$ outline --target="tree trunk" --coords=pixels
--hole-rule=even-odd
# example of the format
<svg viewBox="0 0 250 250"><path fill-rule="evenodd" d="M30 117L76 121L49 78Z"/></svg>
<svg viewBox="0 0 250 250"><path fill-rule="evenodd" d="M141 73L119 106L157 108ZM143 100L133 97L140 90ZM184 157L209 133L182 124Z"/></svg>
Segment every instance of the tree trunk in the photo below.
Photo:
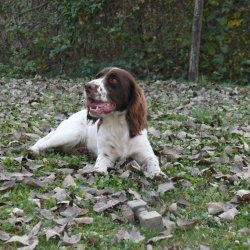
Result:
<svg viewBox="0 0 250 250"><path fill-rule="evenodd" d="M189 81L193 81L196 82L198 81L199 69L199 62L200 42L201 34L202 22L203 2L203 0L195 0L194 14L192 28L192 39L190 55L189 68L189 76L188 74Z"/></svg>

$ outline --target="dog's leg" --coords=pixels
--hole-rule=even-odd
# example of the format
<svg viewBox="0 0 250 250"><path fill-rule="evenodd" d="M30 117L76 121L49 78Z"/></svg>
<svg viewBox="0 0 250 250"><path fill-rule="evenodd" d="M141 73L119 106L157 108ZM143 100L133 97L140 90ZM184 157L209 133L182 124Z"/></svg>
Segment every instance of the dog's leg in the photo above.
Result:
<svg viewBox="0 0 250 250"><path fill-rule="evenodd" d="M30 154L34 156L38 155L42 152L50 148L58 148L64 151L69 151L76 146L80 145L85 143L87 134L88 127L87 122L87 117L86 119L87 112L86 110L82 110L70 116L68 119L61 122L59 126L53 131L43 138L39 140L31 147L29 149ZM95 129L93 125L92 134Z"/></svg>
<svg viewBox="0 0 250 250"><path fill-rule="evenodd" d="M62 131L57 131L57 130L52 132L43 138L41 139L36 143L29 149L30 153L34 155L38 155L46 150L50 148L62 148L62 150L66 151L71 149L80 144L81 140L81 135L76 131L65 131L63 134Z"/></svg>
<svg viewBox="0 0 250 250"><path fill-rule="evenodd" d="M144 137L140 137L138 136L137 140L135 137L135 141L137 144L136 151L132 154L132 158L138 162L143 168L143 171L146 177L148 177L152 179L156 178L165 177L165 175L161 170L158 159L154 153L152 148L148 140L144 135Z"/></svg>
<svg viewBox="0 0 250 250"><path fill-rule="evenodd" d="M103 174L107 174L107 169L113 167L115 162L115 160L113 160L102 154L99 154L96 161L94 168L95 172L101 173Z"/></svg>

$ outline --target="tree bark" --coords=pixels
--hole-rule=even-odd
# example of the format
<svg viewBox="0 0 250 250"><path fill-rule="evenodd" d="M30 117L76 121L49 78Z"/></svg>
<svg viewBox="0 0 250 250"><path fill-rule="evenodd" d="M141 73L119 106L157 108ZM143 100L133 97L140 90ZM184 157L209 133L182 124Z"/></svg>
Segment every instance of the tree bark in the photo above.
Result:
<svg viewBox="0 0 250 250"><path fill-rule="evenodd" d="M199 62L200 42L201 34L202 22L203 2L203 0L195 0L194 14L193 18L192 31L192 38L190 55L189 68L189 73L188 77L189 81L193 81L196 82L198 81L199 71Z"/></svg>

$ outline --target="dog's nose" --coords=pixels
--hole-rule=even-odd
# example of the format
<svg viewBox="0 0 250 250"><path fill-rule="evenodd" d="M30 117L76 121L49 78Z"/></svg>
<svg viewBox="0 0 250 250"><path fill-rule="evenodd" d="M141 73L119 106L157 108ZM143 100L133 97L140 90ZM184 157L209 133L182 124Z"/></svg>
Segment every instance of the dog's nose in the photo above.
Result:
<svg viewBox="0 0 250 250"><path fill-rule="evenodd" d="M90 82L85 85L85 90L87 94L93 94L97 89L97 87L94 83Z"/></svg>

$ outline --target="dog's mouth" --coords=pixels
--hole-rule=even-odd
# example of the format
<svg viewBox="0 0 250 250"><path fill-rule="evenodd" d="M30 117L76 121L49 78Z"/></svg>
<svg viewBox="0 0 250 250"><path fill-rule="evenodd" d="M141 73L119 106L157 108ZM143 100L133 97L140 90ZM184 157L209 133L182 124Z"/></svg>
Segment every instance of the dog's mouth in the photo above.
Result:
<svg viewBox="0 0 250 250"><path fill-rule="evenodd" d="M87 100L87 107L89 110L89 112L95 115L98 115L107 114L114 111L116 107L115 103L111 102L104 102L99 100L95 100L95 99L89 97Z"/></svg>

